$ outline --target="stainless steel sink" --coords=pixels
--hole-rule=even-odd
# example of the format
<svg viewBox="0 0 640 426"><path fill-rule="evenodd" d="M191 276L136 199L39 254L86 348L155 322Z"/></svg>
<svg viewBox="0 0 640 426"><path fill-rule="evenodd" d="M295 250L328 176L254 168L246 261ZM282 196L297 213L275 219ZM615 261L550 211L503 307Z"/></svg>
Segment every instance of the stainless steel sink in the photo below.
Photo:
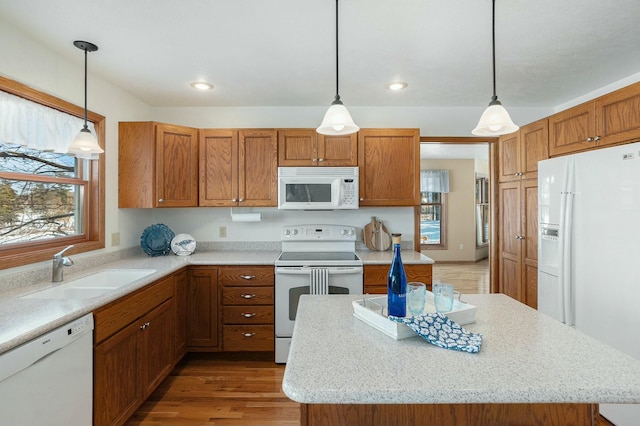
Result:
<svg viewBox="0 0 640 426"><path fill-rule="evenodd" d="M98 272L75 280L69 281L57 286L38 291L22 297L25 299L86 299L100 296L106 293L131 283L155 272L155 269L112 269Z"/></svg>

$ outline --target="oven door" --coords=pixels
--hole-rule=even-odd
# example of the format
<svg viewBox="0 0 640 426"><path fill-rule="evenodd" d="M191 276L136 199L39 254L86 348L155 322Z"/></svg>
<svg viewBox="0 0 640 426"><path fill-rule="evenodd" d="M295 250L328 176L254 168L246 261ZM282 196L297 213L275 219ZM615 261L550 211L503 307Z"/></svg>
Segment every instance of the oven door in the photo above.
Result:
<svg viewBox="0 0 640 426"><path fill-rule="evenodd" d="M276 337L291 337L300 296L304 294L363 294L363 270L362 266L332 267L288 267L276 267L275 274L275 331Z"/></svg>

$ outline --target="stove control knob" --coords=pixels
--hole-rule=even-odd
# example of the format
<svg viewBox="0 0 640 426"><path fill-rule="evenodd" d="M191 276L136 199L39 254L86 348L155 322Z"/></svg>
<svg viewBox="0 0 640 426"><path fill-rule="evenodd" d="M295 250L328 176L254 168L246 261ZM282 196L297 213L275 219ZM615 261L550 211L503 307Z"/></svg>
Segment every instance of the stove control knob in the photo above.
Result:
<svg viewBox="0 0 640 426"><path fill-rule="evenodd" d="M289 229L285 229L283 232L283 233L285 236L289 236L291 232Z"/></svg>
<svg viewBox="0 0 640 426"><path fill-rule="evenodd" d="M297 229L293 229L293 235L297 235L298 234L298 230Z"/></svg>

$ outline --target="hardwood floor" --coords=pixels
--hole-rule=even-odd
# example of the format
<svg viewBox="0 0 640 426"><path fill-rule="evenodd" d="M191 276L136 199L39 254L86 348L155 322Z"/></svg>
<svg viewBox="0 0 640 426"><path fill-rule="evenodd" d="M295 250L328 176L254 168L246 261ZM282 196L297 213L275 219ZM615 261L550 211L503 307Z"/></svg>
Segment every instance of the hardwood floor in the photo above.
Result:
<svg viewBox="0 0 640 426"><path fill-rule="evenodd" d="M281 387L284 365L274 363L273 353L190 353L176 366L170 375L135 413L125 425L211 425L257 426L261 425L300 426L300 418L299 404L287 398L282 391Z"/></svg>
<svg viewBox="0 0 640 426"><path fill-rule="evenodd" d="M455 289L463 294L478 294L489 293L490 286L488 258L477 262L459 262L445 263L437 262L432 266L433 283L446 283L453 284Z"/></svg>

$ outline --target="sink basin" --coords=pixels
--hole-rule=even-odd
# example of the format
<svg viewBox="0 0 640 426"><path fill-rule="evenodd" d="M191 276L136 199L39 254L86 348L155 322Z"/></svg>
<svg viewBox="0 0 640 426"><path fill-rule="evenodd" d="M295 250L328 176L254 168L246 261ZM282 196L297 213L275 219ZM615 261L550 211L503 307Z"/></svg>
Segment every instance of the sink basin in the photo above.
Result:
<svg viewBox="0 0 640 426"><path fill-rule="evenodd" d="M86 299L100 296L108 292L133 282L155 272L155 269L114 269L101 271L85 277L63 283L63 284L23 296L24 299Z"/></svg>

